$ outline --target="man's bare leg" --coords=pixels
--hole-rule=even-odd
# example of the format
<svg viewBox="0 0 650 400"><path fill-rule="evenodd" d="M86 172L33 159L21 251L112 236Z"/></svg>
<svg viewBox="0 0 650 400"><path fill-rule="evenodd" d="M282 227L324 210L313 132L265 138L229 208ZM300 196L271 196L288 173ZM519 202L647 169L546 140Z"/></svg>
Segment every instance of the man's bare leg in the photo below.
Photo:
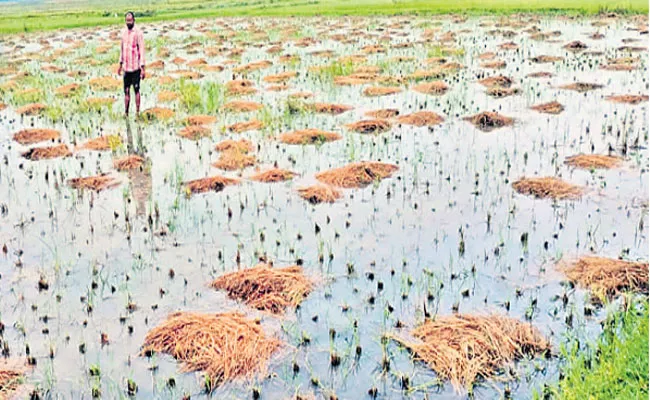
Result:
<svg viewBox="0 0 650 400"><path fill-rule="evenodd" d="M130 97L130 90L127 90L125 93L124 103L125 105L125 115L127 118L129 113Z"/></svg>
<svg viewBox="0 0 650 400"><path fill-rule="evenodd" d="M136 117L139 117L140 113L140 95L139 91L135 93L136 112Z"/></svg>

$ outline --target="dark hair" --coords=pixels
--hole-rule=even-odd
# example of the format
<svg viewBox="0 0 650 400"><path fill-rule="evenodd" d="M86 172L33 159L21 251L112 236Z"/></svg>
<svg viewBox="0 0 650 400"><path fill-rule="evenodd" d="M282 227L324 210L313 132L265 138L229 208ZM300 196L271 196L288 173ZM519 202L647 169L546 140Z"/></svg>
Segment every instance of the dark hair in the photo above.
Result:
<svg viewBox="0 0 650 400"><path fill-rule="evenodd" d="M127 11L125 14L125 19L128 15L132 15L131 16L135 21L135 16L133 12L131 11Z"/></svg>

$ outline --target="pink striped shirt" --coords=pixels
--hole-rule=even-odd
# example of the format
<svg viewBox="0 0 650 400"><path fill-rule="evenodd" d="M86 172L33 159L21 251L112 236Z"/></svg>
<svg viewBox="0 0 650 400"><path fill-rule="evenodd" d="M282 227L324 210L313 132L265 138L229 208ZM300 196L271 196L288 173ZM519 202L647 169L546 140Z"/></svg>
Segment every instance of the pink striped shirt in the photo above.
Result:
<svg viewBox="0 0 650 400"><path fill-rule="evenodd" d="M120 57L120 61L123 65L124 71L129 72L136 71L145 65L145 50L143 33L136 25L130 30L124 27L122 33Z"/></svg>

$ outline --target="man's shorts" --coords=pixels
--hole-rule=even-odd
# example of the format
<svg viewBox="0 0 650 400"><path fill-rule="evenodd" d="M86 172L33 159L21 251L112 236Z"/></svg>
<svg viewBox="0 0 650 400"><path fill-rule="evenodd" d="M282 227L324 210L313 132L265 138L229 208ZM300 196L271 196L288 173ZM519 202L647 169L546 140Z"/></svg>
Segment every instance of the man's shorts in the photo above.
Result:
<svg viewBox="0 0 650 400"><path fill-rule="evenodd" d="M141 72L139 68L138 70L133 71L129 72L125 72L124 77L124 89L125 93L129 91L130 86L133 86L135 93L139 93L140 87Z"/></svg>

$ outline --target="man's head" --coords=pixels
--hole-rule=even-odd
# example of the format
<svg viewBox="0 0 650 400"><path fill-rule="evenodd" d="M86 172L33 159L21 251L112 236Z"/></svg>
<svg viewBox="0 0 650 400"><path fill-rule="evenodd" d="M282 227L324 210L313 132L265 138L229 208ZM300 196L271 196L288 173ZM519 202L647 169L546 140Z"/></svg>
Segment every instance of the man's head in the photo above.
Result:
<svg viewBox="0 0 650 400"><path fill-rule="evenodd" d="M134 26L135 21L135 17L133 12L130 11L125 14L125 22L128 29L131 30Z"/></svg>

